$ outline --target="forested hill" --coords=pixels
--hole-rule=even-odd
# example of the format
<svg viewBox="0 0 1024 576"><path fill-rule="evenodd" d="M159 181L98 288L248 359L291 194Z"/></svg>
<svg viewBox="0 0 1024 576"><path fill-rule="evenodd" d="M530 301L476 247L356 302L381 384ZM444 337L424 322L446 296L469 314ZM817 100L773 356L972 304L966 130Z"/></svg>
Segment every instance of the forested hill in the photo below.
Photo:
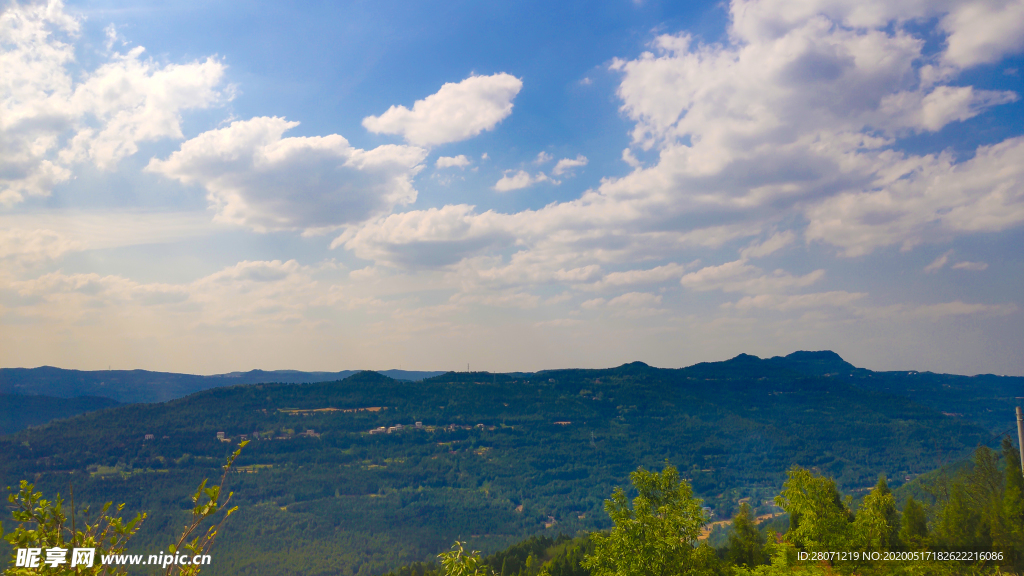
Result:
<svg viewBox="0 0 1024 576"><path fill-rule="evenodd" d="M91 371L71 370L46 366L35 368L0 368L0 394L36 395L69 398L84 396L106 397L121 403L161 402L178 398L206 389L244 384L274 383L307 383L342 380L360 371L354 370L335 372L306 372L291 370L235 372L208 376L138 370L109 370ZM380 373L395 379L414 381L444 373L419 371L387 370Z"/></svg>
<svg viewBox="0 0 1024 576"><path fill-rule="evenodd" d="M991 441L995 422L1013 423L1012 399L1024 379L877 373L856 369L828 351L761 360L750 355L678 369L657 369L638 362L603 370L555 370L532 374L447 373L412 384L367 371L339 381L302 384L272 383L215 388L163 403L116 407L0 437L0 485L15 485L19 479L34 479L47 494L66 490L70 480L80 502L126 501L128 510L152 513L137 541L141 553L159 549L175 529L200 478L219 476L219 463L244 435L251 439L230 482L241 511L226 527L211 574L375 574L434 555L460 536L489 551L531 535L607 527L602 501L638 467L661 468L667 460L676 466L720 517L731 515L742 497L759 504L777 493L788 467L796 463L834 477L842 488L855 493L873 485L880 471L894 484L968 454L974 446ZM998 413L976 412L990 420L971 421L973 407L998 406Z"/></svg>
<svg viewBox="0 0 1024 576"><path fill-rule="evenodd" d="M100 410L120 404L108 398L88 396L69 398L58 398L46 396L33 396L0 394L0 434L7 434L31 426L43 424L55 419L66 418L85 412Z"/></svg>
<svg viewBox="0 0 1024 576"><path fill-rule="evenodd" d="M731 377L765 377L772 374L796 373L801 375L835 378L864 389L904 396L940 411L978 423L994 431L1005 429L1000 412L1005 405L1024 398L1024 378L990 375L964 376L912 371L877 372L853 366L831 351L808 352L798 351L787 356L764 359L744 354L724 362L702 363L675 371L693 378L706 372L717 378ZM120 403L163 402L212 388L249 384L272 383L311 383L343 380L359 372L355 370L335 372L307 372L291 370L235 372L208 376L138 370L79 371L48 367L33 368L0 368L0 394L34 395L70 398L89 396L109 398ZM387 370L379 373L397 380L416 381L439 376L443 372ZM531 377L531 373L517 373L509 376L522 378ZM87 401L67 405L92 406ZM48 420L35 418L33 424ZM564 372L556 370L540 374Z"/></svg>

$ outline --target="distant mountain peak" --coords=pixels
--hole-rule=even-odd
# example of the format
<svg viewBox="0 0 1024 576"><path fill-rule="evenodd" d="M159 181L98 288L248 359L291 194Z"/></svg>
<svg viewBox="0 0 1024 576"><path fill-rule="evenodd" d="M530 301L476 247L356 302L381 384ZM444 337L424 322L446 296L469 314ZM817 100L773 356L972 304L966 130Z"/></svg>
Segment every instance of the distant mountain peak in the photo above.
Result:
<svg viewBox="0 0 1024 576"><path fill-rule="evenodd" d="M845 360L839 355L833 351L829 350L823 350L819 351L796 351L784 357L787 359L803 361L828 361L841 362L845 363Z"/></svg>
<svg viewBox="0 0 1024 576"><path fill-rule="evenodd" d="M778 365L809 375L819 376L829 374L850 373L859 369L847 362L838 354L829 350L819 351L796 351L784 357L779 356L773 357L769 361Z"/></svg>

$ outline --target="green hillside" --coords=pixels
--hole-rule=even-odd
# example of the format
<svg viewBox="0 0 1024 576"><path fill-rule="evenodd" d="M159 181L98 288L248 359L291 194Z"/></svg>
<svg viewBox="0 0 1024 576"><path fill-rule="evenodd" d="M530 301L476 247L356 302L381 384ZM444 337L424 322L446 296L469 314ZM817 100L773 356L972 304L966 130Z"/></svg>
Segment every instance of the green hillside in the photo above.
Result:
<svg viewBox="0 0 1024 576"><path fill-rule="evenodd" d="M37 426L56 419L67 418L81 413L104 409L120 404L108 398L89 396L84 396L73 398L59 398L47 396L31 396L0 394L0 434L8 434L30 426Z"/></svg>

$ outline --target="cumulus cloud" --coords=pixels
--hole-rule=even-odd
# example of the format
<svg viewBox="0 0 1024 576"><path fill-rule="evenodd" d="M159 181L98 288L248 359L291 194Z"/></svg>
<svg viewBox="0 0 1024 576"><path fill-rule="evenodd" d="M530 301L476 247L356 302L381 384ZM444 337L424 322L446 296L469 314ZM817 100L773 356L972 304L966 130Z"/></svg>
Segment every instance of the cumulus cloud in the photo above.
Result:
<svg viewBox="0 0 1024 576"><path fill-rule="evenodd" d="M506 172L503 176L493 187L497 192L505 192L525 188L540 182L551 180L542 172L535 175L531 175L522 169L514 172Z"/></svg>
<svg viewBox="0 0 1024 576"><path fill-rule="evenodd" d="M575 168L585 166L587 165L588 161L586 157L580 154L575 159L565 158L558 161L552 170L552 174L557 176L567 172L571 172Z"/></svg>
<svg viewBox="0 0 1024 576"><path fill-rule="evenodd" d="M230 99L231 89L220 89L226 66L214 57L185 64L160 64L144 57L142 46L123 53L111 53L96 69L77 71L74 43L81 27L78 20L66 14L60 1L26 3L11 3L0 10L0 65L5 79L0 84L0 203L10 206L23 201L28 196L48 196L54 186L72 178L74 163L88 161L102 169L113 169L119 160L136 152L140 142L182 137L180 113L185 110L207 108Z"/></svg>
<svg viewBox="0 0 1024 576"><path fill-rule="evenodd" d="M522 81L506 72L487 76L472 76L458 83L447 83L436 93L414 103L412 110L403 106L392 106L380 116L370 116L363 119L362 125L371 132L400 135L409 143L419 146L431 146L466 140L494 127L512 113L512 102L522 87Z"/></svg>
<svg viewBox="0 0 1024 576"><path fill-rule="evenodd" d="M454 157L446 157L444 156L438 157L435 163L436 168L442 169L445 168L456 167L462 169L469 165L472 162L464 155L459 155Z"/></svg>
<svg viewBox="0 0 1024 576"><path fill-rule="evenodd" d="M283 137L283 133L299 124L280 118L262 118L233 122L227 127L205 132L186 142L165 160L152 159L146 169L187 184L197 184L206 189L210 203L217 211L218 219L258 230L305 229L330 228L363 221L414 201L417 193L410 180L422 167L427 152L419 147L386 145L368 151L351 147L346 139L336 134L319 137Z"/></svg>
<svg viewBox="0 0 1024 576"><path fill-rule="evenodd" d="M533 162L538 165L544 164L551 161L553 157L551 154L545 151L540 152L537 156Z"/></svg>
<svg viewBox="0 0 1024 576"><path fill-rule="evenodd" d="M223 101L230 95L215 89L221 82L226 68L222 62L213 58L184 65L170 64L162 66L143 58L145 48L137 47L125 54L114 54L112 61L101 66L75 89L70 103L85 114L85 124L73 138L69 148L62 154L65 159L90 160L101 169L111 169L121 159L138 151L138 142L153 141L164 138L183 139L180 114L182 110L208 108Z"/></svg>

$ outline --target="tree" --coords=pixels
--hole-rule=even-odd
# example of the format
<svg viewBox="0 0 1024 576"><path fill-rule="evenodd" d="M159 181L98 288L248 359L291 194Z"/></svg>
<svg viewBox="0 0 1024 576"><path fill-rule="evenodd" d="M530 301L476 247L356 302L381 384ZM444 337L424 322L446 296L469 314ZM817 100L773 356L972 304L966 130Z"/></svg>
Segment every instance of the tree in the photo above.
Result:
<svg viewBox="0 0 1024 576"><path fill-rule="evenodd" d="M127 543L138 530L148 515L141 513L127 523L120 517L109 514L113 503L107 502L93 522L83 521L83 530L77 530L77 517L88 516L88 510L76 511L72 498L70 516L64 513L64 501L59 494L54 501L45 500L42 493L34 491L34 485L22 480L18 493L8 494L8 500L13 507L12 516L18 524L14 531L3 537L17 550L39 549L40 554L35 567L19 566L17 551L11 561L12 566L4 573L10 576L20 576L38 573L49 555L47 550L58 550L54 556L63 562L53 564L49 573L82 575L91 574L127 574L121 566L103 565L102 556L122 555L125 551ZM190 540L190 536L203 522L227 506L233 493L221 502L222 491L229 470L248 441L243 441L227 459L219 485L208 488L205 478L192 498L193 504L192 519L176 542L168 547L169 555L177 558L187 550L189 557L208 553L224 521L238 509L228 508L217 525L209 527L205 533ZM202 564L174 564L166 565L165 575L194 576L200 572ZM74 549L92 550L91 560L82 564ZM121 504L115 508L115 513L120 513L125 505Z"/></svg>
<svg viewBox="0 0 1024 576"><path fill-rule="evenodd" d="M776 504L783 508L790 516L790 527L786 534L787 538L797 546L808 551L845 550L851 541L852 514L840 494L833 480L813 473L796 465L788 470L788 477L783 486L782 494L776 497Z"/></svg>
<svg viewBox="0 0 1024 576"><path fill-rule="evenodd" d="M980 536L978 531L981 521L981 517L977 510L973 509L969 501L964 484L955 481L950 488L948 497L936 514L933 542L939 547L954 548L969 546L983 547L985 543Z"/></svg>
<svg viewBox="0 0 1024 576"><path fill-rule="evenodd" d="M1002 443L1002 450L1005 462L1005 485L1002 506L1002 523L997 546L1017 549L1017 568L1024 568L1024 511L1024 477L1022 473L1019 453L1008 437L1004 437Z"/></svg>
<svg viewBox="0 0 1024 576"><path fill-rule="evenodd" d="M894 498L883 475L879 477L877 484L865 498L855 515L854 530L859 541L864 550L877 551L892 551L898 546L898 535L900 527L899 517Z"/></svg>
<svg viewBox="0 0 1024 576"><path fill-rule="evenodd" d="M917 549L921 549L925 546L928 537L927 520L924 508L910 496L905 504L903 512L899 534L899 539L902 544Z"/></svg>
<svg viewBox="0 0 1024 576"><path fill-rule="evenodd" d="M463 547L464 543L457 540L449 551L440 553L438 556L444 569L446 576L493 576L493 571L488 570L486 565L482 561L479 550L466 553Z"/></svg>
<svg viewBox="0 0 1024 576"><path fill-rule="evenodd" d="M41 492L34 491L34 485L22 480L17 493L9 493L8 500L13 507L12 515L18 526L4 538L17 550L38 550L39 554L30 559L23 556L20 562L16 552L5 575L18 576L38 573L48 555L46 550L62 550L61 560L64 567L56 564L55 568L68 567L67 573L90 574L125 574L124 568L103 566L100 562L101 555L114 555L123 553L128 540L137 532L147 514L139 514L127 523L120 517L109 514L112 502L106 503L97 517L91 523L83 522L84 530L76 530L76 512L72 504L70 519L64 510L64 502L59 493L54 501L45 500ZM94 550L93 554L87 559L76 556L75 549ZM115 508L115 515L125 507L121 504ZM86 517L90 511L84 510L80 514ZM74 562L76 570L69 568Z"/></svg>
<svg viewBox="0 0 1024 576"><path fill-rule="evenodd" d="M754 567L767 562L767 556L764 551L764 537L755 525L751 507L745 501L740 507L739 511L732 520L732 531L729 536L728 552L726 557L728 561L738 566Z"/></svg>
<svg viewBox="0 0 1024 576"><path fill-rule="evenodd" d="M1004 495L1003 475L998 468L998 460L993 450L981 445L975 452L969 472L960 474L948 489L948 495L940 505L936 518L933 542L940 547L951 548L964 547L987 548L993 546L993 535L998 536L1002 523Z"/></svg>
<svg viewBox="0 0 1024 576"><path fill-rule="evenodd" d="M680 481L678 471L672 466L666 466L661 473L649 472L641 467L629 476L638 495L632 500L632 509L625 493L621 488L616 488L610 499L605 501L605 509L615 524L609 534L593 533L592 538L595 549L583 559L582 566L591 571L592 576L663 576L712 574L717 560L713 551L705 544L695 547L701 528L708 520L702 509L702 501L694 497L690 485L684 481Z"/></svg>

